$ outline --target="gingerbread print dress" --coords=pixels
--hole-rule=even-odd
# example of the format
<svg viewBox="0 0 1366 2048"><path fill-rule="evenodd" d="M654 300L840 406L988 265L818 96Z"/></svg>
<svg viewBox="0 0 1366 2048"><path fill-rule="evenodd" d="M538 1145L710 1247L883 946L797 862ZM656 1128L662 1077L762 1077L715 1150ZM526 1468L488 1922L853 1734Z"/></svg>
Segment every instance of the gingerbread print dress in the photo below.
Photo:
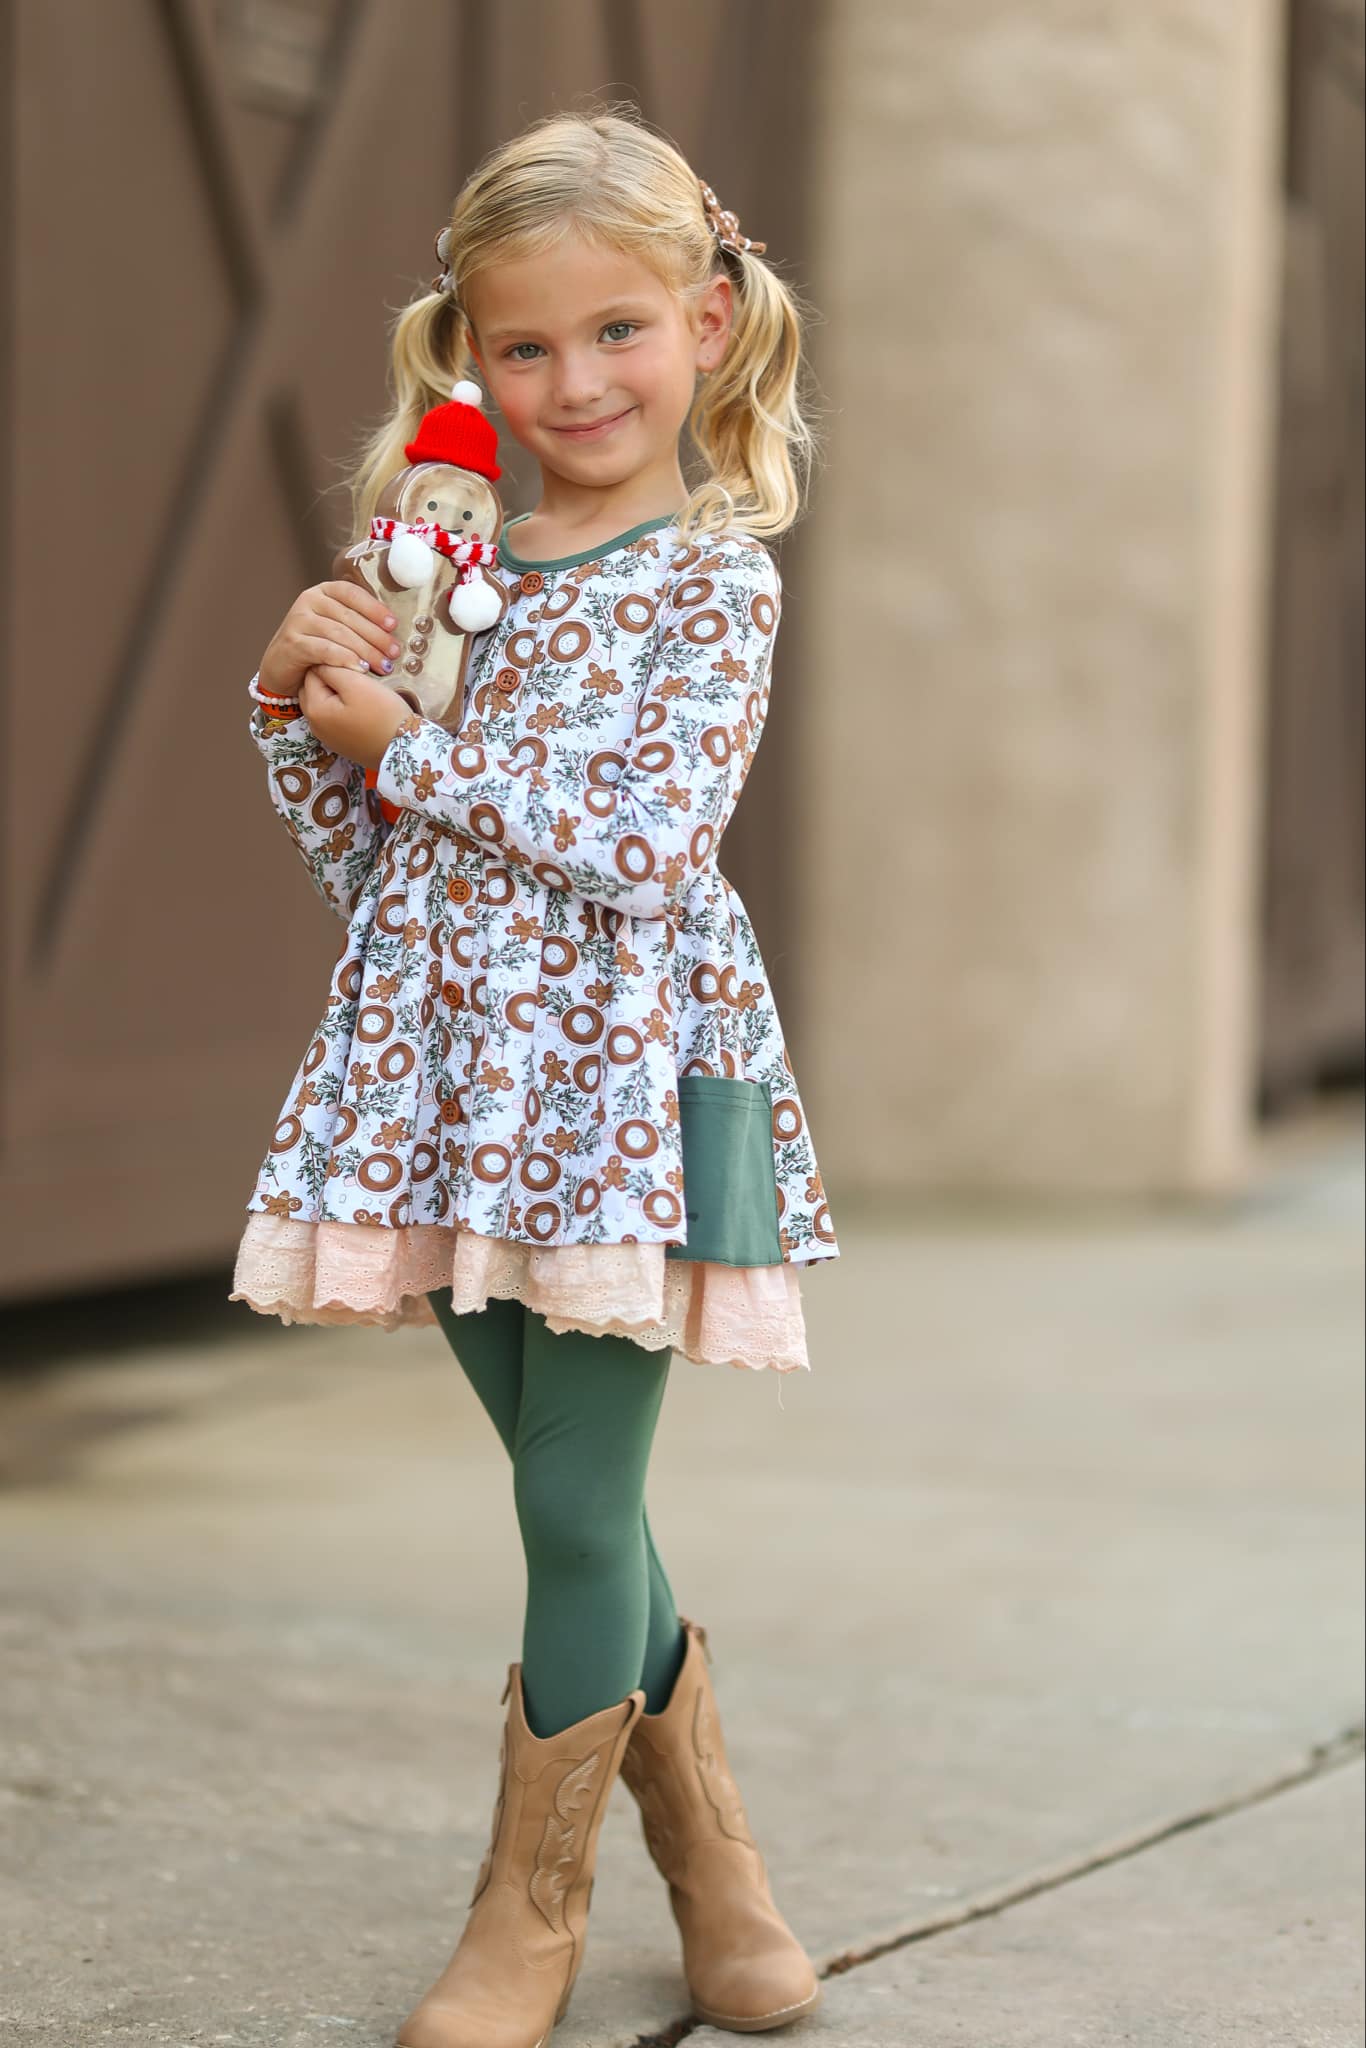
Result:
<svg viewBox="0 0 1366 2048"><path fill-rule="evenodd" d="M544 1314L550 1328L619 1333L695 1360L777 1370L809 1369L798 1270L839 1254L810 1133L750 918L715 860L765 722L781 586L769 551L743 533L684 542L668 520L654 520L578 558L523 564L505 536L499 556L513 598L503 619L474 643L457 731L411 714L387 745L372 792L360 767L324 749L302 716L271 720L256 706L249 729L267 764L269 793L319 892L348 927L324 1013L295 1073L251 1195L230 1298L287 1321L402 1326L436 1321L427 1293L448 1287L457 1312L511 1296ZM772 1251L738 1222L730 1239L730 1154L719 1161L712 1216L697 1223L704 1154L684 1185L685 1112L745 1138L760 1166ZM376 799L401 808L391 825Z"/></svg>

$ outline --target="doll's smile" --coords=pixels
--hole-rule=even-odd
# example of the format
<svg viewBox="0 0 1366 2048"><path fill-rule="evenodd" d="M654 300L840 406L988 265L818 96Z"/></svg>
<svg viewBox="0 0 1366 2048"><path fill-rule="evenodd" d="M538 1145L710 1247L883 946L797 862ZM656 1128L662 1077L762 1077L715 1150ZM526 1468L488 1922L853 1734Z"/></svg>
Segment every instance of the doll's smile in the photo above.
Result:
<svg viewBox="0 0 1366 2048"><path fill-rule="evenodd" d="M552 426L551 431L576 441L604 438L609 431L635 411L636 407L632 406L603 419L580 426Z"/></svg>

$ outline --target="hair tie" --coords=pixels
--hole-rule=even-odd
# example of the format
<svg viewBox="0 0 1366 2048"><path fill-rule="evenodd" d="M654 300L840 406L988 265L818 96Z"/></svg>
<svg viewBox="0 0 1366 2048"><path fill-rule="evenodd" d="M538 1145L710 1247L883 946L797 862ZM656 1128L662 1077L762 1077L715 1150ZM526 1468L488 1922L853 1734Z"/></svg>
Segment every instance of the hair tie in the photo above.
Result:
<svg viewBox="0 0 1366 2048"><path fill-rule="evenodd" d="M436 236L434 246L437 257L443 267L440 275L431 279L430 290L442 293L454 300L455 294L451 266L451 230L448 224Z"/></svg>
<svg viewBox="0 0 1366 2048"><path fill-rule="evenodd" d="M721 247L738 254L744 251L758 255L766 252L767 242L752 239L741 232L738 217L733 211L722 208L715 192L705 181L699 179L699 186L709 226Z"/></svg>

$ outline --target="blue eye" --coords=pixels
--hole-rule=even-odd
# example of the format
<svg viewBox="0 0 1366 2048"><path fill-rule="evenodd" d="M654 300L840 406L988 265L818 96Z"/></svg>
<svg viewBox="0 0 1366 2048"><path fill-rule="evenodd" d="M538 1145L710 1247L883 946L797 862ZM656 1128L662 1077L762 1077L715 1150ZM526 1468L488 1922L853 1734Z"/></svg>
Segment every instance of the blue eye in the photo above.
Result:
<svg viewBox="0 0 1366 2048"><path fill-rule="evenodd" d="M634 331L638 323L625 320L611 322L603 329L603 334L612 340L624 340ZM621 332L615 330L626 330Z"/></svg>
<svg viewBox="0 0 1366 2048"><path fill-rule="evenodd" d="M515 345L506 352L512 360L525 361L532 359L523 355L519 352L526 349L536 351L540 346L536 344L524 343Z"/></svg>

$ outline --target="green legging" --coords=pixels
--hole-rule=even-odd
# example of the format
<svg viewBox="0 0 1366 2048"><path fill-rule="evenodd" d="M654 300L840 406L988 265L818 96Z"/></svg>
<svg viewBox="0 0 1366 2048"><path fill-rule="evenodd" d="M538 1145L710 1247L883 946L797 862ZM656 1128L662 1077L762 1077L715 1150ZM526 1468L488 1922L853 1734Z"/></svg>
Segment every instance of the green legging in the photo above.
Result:
<svg viewBox="0 0 1366 2048"><path fill-rule="evenodd" d="M491 1298L482 1310L455 1313L449 1287L428 1296L449 1343L513 1460L514 1498L528 1574L521 1677L529 1727L543 1738L644 1688L647 1712L660 1712L669 1699L685 1648L673 1594L654 1545L644 1504L646 1470L672 1356L668 1350L651 1351L624 1336L550 1331L543 1315L514 1300Z"/></svg>

